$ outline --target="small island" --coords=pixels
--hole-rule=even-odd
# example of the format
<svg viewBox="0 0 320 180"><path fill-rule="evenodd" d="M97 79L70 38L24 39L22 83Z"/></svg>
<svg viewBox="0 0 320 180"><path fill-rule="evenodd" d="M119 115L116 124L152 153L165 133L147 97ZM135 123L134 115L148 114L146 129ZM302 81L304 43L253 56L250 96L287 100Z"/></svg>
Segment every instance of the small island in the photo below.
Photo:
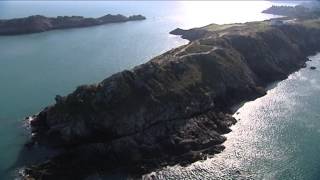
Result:
<svg viewBox="0 0 320 180"><path fill-rule="evenodd" d="M51 17L47 17L40 15L31 16L23 18L18 18L7 20L0 20L0 35L13 35L26 34L43 32L58 29L63 29L76 28L94 26L112 23L117 23L131 21L137 21L147 19L141 15L134 15L127 17L123 15L117 14L119 15L113 15L109 14L98 18L87 18L80 16L65 16Z"/></svg>

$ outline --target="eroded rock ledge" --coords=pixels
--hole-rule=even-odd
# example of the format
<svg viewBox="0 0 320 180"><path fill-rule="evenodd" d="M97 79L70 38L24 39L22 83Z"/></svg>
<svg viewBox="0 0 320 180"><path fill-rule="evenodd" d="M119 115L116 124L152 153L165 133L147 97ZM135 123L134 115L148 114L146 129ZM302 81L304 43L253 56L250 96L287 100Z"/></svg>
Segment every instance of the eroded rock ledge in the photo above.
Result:
<svg viewBox="0 0 320 180"><path fill-rule="evenodd" d="M87 85L79 87L72 93L65 97L56 96L56 104L46 108L33 118L29 119L33 135L33 142L54 148L64 148L65 152L58 156L26 169L25 173L30 177L46 179L81 179L94 172L104 172L121 167L134 174L142 174L167 165L186 164L202 159L209 155L221 152L223 148L222 144L226 138L222 135L230 131L229 127L237 121L229 114L231 106L243 101L254 99L265 94L264 87L269 83L284 79L290 74L303 66L308 56L320 50L320 19L307 21L297 21L279 26L272 26L269 21L218 26L214 24L201 28L202 35L195 33L200 29L192 30L197 36L190 43L167 52L131 70L127 70L116 74L95 85Z"/></svg>
<svg viewBox="0 0 320 180"><path fill-rule="evenodd" d="M145 20L146 18L141 15L135 15L127 17L119 14L117 15L111 15L110 14L97 18L87 18L80 16L59 16L55 18L42 16L40 15L31 16L24 18L19 18L7 20L0 20L0 35L11 35L26 34L43 32L51 30L60 29L76 28L94 26L111 23L115 23L131 21Z"/></svg>

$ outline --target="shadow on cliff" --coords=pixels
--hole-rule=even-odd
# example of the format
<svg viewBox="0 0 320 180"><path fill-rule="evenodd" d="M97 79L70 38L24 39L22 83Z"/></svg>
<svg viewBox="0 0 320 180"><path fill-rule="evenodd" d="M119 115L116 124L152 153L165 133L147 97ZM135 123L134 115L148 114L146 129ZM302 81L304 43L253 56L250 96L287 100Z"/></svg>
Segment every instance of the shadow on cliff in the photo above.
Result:
<svg viewBox="0 0 320 180"><path fill-rule="evenodd" d="M22 147L19 153L18 157L12 166L0 172L0 177L7 179L15 179L20 177L24 177L26 169L27 171L29 167L37 166L40 164L45 164L46 162L50 162L54 159L64 154L69 154L67 153L63 153L63 151L59 150L50 149L42 146L28 146L26 142L26 145ZM101 172L98 168L96 172L93 171L85 177L85 179L92 180L102 180L100 179L109 180L124 180L128 179L129 175L122 169L117 169L110 172ZM77 170L77 167L68 167L71 169L67 170L75 174L79 174L83 173L76 170L72 171L73 168ZM48 172L55 169L53 168L47 167Z"/></svg>
<svg viewBox="0 0 320 180"><path fill-rule="evenodd" d="M0 177L6 177L9 179L17 178L22 171L19 171L26 167L34 165L39 163L44 162L57 155L57 154L62 151L57 150L53 150L35 145L36 146L30 146L27 141L22 147L19 152L16 160L9 168L5 169L1 172L0 173Z"/></svg>

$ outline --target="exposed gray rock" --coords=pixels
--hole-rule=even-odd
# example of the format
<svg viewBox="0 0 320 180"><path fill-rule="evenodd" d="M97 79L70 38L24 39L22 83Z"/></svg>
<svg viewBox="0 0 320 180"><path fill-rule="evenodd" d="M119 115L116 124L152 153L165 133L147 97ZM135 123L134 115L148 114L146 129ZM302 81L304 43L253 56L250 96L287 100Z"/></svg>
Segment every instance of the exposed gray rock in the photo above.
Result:
<svg viewBox="0 0 320 180"><path fill-rule="evenodd" d="M113 75L98 84L78 87L74 92L65 97L59 97L55 105L48 107L35 116L31 123L34 142L56 148L64 148L66 152L46 162L28 168L26 173L33 177L41 177L45 179L77 179L82 178L97 170L102 171L108 171L115 168L121 167L135 174L145 173L163 166L179 164L185 165L219 152L223 151L222 143L227 139L222 135L231 131L229 127L237 121L230 114L232 106L241 102L257 98L266 94L264 87L272 82L284 79L291 73L299 69L305 62L308 55L320 50L320 26L306 26L302 23L256 30L257 24L246 24L234 28L215 31L198 39L193 36L190 43L167 52L131 70L127 70Z"/></svg>

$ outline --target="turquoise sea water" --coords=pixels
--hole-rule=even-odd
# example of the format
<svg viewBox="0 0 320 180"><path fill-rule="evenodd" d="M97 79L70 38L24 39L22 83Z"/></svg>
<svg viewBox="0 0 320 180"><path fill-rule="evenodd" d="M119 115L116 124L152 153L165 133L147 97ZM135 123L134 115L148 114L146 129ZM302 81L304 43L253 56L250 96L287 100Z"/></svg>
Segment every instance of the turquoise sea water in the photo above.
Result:
<svg viewBox="0 0 320 180"><path fill-rule="evenodd" d="M98 17L109 13L126 15L141 14L147 17L145 21L121 23L85 28L52 31L43 33L17 36L0 37L0 179L12 179L13 170L18 167L12 167L17 160L20 151L26 139L22 119L27 116L37 113L46 106L54 102L53 99L56 94L65 95L71 92L79 85L98 82L116 72L133 67L145 62L151 58L179 45L186 44L187 41L175 36L169 35L170 31L178 27L185 28L199 27L212 23L228 23L252 21L267 19L274 16L259 13L274 3L264 1L234 2L230 1L224 2L215 1L211 2L185 2L181 1L173 2L145 2L141 1L137 2L128 1L114 2L89 2L83 1L79 2L57 1L0 1L0 19L12 18L40 14L48 16L67 15L81 15L91 17ZM229 139L226 143L227 148L238 145L242 142L234 139L231 132ZM177 177L170 170L159 174L167 174L167 176ZM252 161L263 167L263 161ZM241 121L233 128L242 127L241 123L246 121ZM203 173L201 169L197 175L201 178ZM183 172L193 172L183 168ZM292 5L297 3L281 2ZM178 177L185 177L182 172ZM301 112L302 117L308 115ZM193 177L189 173L185 173L189 177ZM249 117L242 117L242 119L249 119ZM297 99L296 104L301 103ZM258 109L255 113L261 113ZM303 111L299 108L297 112ZM244 116L245 112L239 115ZM272 160L267 163L272 164ZM273 120L278 118L274 116ZM286 134L289 138L290 134Z"/></svg>

